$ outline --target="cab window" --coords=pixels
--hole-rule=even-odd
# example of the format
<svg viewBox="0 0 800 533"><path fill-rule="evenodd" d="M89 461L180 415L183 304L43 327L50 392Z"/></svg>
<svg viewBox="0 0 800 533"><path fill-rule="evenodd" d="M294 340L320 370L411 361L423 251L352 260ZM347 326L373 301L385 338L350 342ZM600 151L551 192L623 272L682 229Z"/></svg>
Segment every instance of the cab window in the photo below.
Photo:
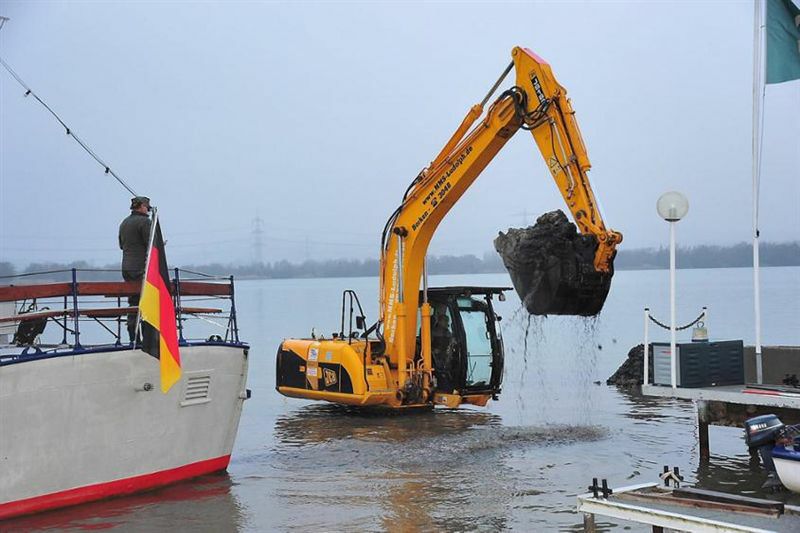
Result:
<svg viewBox="0 0 800 533"><path fill-rule="evenodd" d="M465 335L467 356L466 381L466 387L489 386L491 381L492 371L492 350L491 335L487 325L487 307L485 303L471 298L458 298L458 304L459 312Z"/></svg>

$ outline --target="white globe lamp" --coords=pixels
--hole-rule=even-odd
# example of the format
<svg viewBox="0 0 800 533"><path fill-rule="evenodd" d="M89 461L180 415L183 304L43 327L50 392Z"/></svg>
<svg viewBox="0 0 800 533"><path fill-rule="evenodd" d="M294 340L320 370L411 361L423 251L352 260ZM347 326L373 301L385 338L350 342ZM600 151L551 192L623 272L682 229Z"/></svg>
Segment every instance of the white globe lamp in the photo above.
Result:
<svg viewBox="0 0 800 533"><path fill-rule="evenodd" d="M676 344L676 314L675 281L676 275L675 246L675 224L688 213L689 203L684 195L676 191L670 191L661 195L658 200L656 206L659 216L670 223L670 312L671 318L670 331L671 337L670 348L671 384L673 389L677 387Z"/></svg>
<svg viewBox="0 0 800 533"><path fill-rule="evenodd" d="M679 192L675 191L665 192L658 200L656 206L659 215L665 220L669 222L676 222L682 219L688 213L689 205L687 198Z"/></svg>

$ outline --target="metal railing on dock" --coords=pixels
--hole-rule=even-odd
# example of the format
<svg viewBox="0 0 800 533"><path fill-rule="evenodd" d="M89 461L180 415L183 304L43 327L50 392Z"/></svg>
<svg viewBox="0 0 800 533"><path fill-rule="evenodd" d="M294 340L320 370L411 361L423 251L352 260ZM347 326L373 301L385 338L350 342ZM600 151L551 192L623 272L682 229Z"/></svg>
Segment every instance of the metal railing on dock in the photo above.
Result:
<svg viewBox="0 0 800 533"><path fill-rule="evenodd" d="M651 354L649 329L651 322L664 329L671 331L672 327L663 323L652 316L648 307L644 307L644 329L643 352L643 385L647 386L649 383L649 366ZM675 331L680 331L685 330L697 324L703 324L704 329L708 322L708 311L705 305L698 316L692 321L682 326L675 326ZM673 389L677 387L677 367L675 343L673 339L670 346L671 385ZM707 340L707 335L704 340Z"/></svg>

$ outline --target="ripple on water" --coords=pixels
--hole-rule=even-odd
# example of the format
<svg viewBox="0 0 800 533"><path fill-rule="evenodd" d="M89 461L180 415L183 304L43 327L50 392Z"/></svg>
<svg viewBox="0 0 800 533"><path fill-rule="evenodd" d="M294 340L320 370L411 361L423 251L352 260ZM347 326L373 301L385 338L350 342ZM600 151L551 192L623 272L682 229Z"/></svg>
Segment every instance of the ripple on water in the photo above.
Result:
<svg viewBox="0 0 800 533"><path fill-rule="evenodd" d="M526 446L545 446L564 445L579 442L587 442L600 440L608 436L608 430L599 426L549 425L547 426L513 427L501 427L490 430L478 429L466 434L464 438L464 446L470 451L476 451L492 449L515 448Z"/></svg>

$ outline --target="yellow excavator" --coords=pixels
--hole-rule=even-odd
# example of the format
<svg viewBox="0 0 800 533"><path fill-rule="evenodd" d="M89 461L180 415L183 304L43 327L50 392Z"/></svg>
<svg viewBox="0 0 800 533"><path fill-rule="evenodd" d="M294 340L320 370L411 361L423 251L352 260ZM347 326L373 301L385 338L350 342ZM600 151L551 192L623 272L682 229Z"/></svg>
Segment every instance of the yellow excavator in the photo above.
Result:
<svg viewBox="0 0 800 533"><path fill-rule="evenodd" d="M515 47L512 52L512 60L482 102L474 106L439 154L409 185L398 208L391 215L382 231L379 318L369 329L357 294L347 289L342 295L340 331L326 338L285 339L279 347L276 362L276 388L282 395L356 406L376 406L399 409L468 404L483 406L500 393L504 359L502 339L492 303L495 297L503 301L505 288L477 287L428 288L425 261L427 248L439 223L510 138L521 129L530 130L581 234L596 241L593 257L576 268L587 275L553 280L557 297L542 308L543 314L595 314L603 304L613 270L613 260L622 235L605 227L587 176L590 164L566 90L557 82L548 63L527 48ZM590 279L599 280L599 308L595 296L590 313L570 300ZM515 70L515 85L501 93L484 112L484 108L510 71ZM566 270L577 271L571 263Z"/></svg>

